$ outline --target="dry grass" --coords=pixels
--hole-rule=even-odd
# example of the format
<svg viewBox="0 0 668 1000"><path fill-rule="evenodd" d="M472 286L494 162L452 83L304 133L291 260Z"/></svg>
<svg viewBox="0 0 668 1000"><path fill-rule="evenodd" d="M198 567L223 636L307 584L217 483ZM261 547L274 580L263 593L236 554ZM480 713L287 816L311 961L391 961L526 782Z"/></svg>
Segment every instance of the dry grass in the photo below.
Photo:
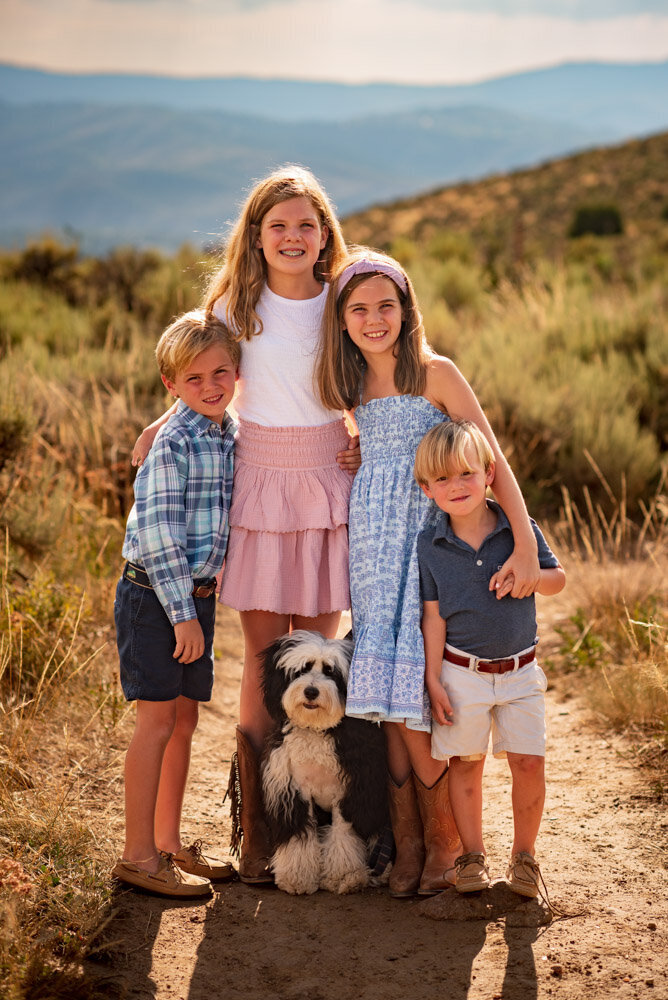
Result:
<svg viewBox="0 0 668 1000"><path fill-rule="evenodd" d="M567 623L558 629L563 642L560 669L569 673L569 681L579 674L581 692L606 728L629 734L642 761L655 765L664 775L668 767L668 502L663 475L656 495L645 505L643 522L637 526L626 517L623 499L616 503L612 517L607 517L584 495L584 513L565 494L562 520L553 530L558 543L569 556L569 597L575 609Z"/></svg>
<svg viewBox="0 0 668 1000"><path fill-rule="evenodd" d="M119 780L118 722L126 710L114 680L115 657L109 657L111 630L101 624L91 629L90 603L102 590L93 586L90 594L62 592L44 568L24 591L12 585L8 546L0 575L2 626L0 630L0 996L12 1000L43 997L85 1000L102 995L96 984L83 975L83 960L92 953L110 911L109 862L113 854L109 838L118 822Z"/></svg>

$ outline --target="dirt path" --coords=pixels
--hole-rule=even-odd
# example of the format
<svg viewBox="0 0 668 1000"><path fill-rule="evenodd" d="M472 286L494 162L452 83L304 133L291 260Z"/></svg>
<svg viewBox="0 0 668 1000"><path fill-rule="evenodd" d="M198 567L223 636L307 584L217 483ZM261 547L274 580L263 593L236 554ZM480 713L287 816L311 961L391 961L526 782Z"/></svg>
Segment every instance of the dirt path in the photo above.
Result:
<svg viewBox="0 0 668 1000"><path fill-rule="evenodd" d="M665 947L668 912L665 852L668 841L668 817L653 800L620 740L604 740L587 725L585 711L572 700L563 701L550 690L549 695L548 793L539 847L541 865L552 901L574 916L541 928L512 926L505 919L464 921L429 919L430 901L393 901L382 888L342 898L322 892L306 897L291 897L272 888L227 884L207 904L175 904L129 892L118 892L110 937L120 941L112 973L123 978L127 997L178 1000L350 1000L526 1000L553 995L563 999L668 997L668 961ZM202 837L219 852L229 841L229 813L222 801L233 744L239 680L241 638L235 614L220 608L218 631L218 671L213 703L202 710L186 806L185 834ZM485 836L493 873L503 873L511 840L510 788L505 764L489 759L486 772Z"/></svg>

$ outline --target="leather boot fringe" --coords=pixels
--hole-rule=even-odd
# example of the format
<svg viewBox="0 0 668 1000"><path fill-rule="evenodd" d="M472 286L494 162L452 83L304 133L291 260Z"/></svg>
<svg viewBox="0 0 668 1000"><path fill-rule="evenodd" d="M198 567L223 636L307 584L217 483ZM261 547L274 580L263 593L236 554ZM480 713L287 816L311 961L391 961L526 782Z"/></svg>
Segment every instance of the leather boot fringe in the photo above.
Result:
<svg viewBox="0 0 668 1000"><path fill-rule="evenodd" d="M230 810L232 827L230 845L230 853L239 860L243 838L243 830L241 824L241 808L242 796L240 774L237 749L235 749L232 755L227 789L223 801L230 800Z"/></svg>

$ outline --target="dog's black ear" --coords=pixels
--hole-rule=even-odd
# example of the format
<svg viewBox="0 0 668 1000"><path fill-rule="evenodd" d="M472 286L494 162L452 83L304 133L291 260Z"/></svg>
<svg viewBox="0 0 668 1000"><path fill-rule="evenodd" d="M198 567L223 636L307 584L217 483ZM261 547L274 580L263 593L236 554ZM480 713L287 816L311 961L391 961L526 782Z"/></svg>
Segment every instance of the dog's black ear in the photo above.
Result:
<svg viewBox="0 0 668 1000"><path fill-rule="evenodd" d="M283 636L268 645L258 656L261 661L262 690L265 706L271 718L281 724L285 721L287 717L282 706L282 697L285 690L286 679L284 673L276 668L276 663L284 649L286 641L290 641L288 636Z"/></svg>

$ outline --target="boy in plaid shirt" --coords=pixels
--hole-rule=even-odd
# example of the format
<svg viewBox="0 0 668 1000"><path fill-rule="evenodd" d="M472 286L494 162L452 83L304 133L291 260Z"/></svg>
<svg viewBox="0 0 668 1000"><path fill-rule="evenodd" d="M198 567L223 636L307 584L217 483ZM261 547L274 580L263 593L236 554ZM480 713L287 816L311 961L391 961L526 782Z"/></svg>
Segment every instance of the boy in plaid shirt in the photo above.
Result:
<svg viewBox="0 0 668 1000"><path fill-rule="evenodd" d="M126 846L112 873L124 883L169 897L207 896L212 892L211 882L233 878L233 868L202 855L200 840L185 849L180 838L180 821L193 736L198 720L198 702L210 700L213 683L213 648L216 576L222 568L229 531L228 517L232 487L235 424L226 411L234 392L240 359L240 345L213 315L193 310L171 324L158 341L156 357L164 386L179 400L174 414L161 430L134 483L135 503L129 516L123 548L126 563L116 591L115 616L122 688L126 698L137 702L136 724L125 762Z"/></svg>

